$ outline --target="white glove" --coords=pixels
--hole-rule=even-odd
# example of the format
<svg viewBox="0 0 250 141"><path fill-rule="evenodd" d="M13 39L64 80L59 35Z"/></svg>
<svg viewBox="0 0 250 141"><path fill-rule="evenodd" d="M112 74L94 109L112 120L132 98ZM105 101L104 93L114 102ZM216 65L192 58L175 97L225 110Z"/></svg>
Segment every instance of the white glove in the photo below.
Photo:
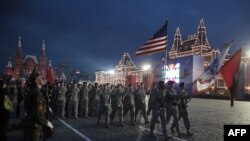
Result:
<svg viewBox="0 0 250 141"><path fill-rule="evenodd" d="M46 125L50 128L53 129L54 128L53 124L49 121L48 120Z"/></svg>

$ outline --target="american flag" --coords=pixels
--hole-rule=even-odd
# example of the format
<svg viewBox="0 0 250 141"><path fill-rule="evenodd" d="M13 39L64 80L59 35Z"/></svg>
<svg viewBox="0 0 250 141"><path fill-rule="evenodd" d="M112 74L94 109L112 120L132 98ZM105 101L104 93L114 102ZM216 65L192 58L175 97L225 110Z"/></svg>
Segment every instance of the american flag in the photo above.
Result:
<svg viewBox="0 0 250 141"><path fill-rule="evenodd" d="M136 56L143 55L152 54L156 53L163 52L166 50L167 42L167 27L168 21L166 21L166 24L162 27L161 27L159 31L158 31L147 41L136 51Z"/></svg>

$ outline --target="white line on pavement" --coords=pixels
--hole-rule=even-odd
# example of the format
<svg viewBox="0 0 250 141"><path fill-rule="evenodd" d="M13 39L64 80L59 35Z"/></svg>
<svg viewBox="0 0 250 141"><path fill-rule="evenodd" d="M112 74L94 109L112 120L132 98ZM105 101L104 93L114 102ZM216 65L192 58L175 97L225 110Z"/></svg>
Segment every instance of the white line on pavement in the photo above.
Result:
<svg viewBox="0 0 250 141"><path fill-rule="evenodd" d="M81 137L87 141L93 141L87 137L83 134L81 133L70 125L63 120L59 118L58 118L60 122L61 122L67 127L73 131Z"/></svg>
<svg viewBox="0 0 250 141"><path fill-rule="evenodd" d="M172 138L180 141L188 141L186 140L172 136L171 135ZM151 130L142 126L139 126L139 128L149 131ZM154 133L163 135L163 133L156 131L154 131Z"/></svg>

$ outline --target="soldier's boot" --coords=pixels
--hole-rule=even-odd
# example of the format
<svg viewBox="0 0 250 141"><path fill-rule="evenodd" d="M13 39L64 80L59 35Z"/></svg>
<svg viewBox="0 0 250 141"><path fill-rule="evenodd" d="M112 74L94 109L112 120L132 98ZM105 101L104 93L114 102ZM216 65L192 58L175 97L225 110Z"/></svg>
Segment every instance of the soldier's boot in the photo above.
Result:
<svg viewBox="0 0 250 141"><path fill-rule="evenodd" d="M170 128L170 129L173 134L175 134L176 133L173 127Z"/></svg>
<svg viewBox="0 0 250 141"><path fill-rule="evenodd" d="M194 134L189 131L191 130L187 130L187 131L186 135L189 136L193 136Z"/></svg>
<svg viewBox="0 0 250 141"><path fill-rule="evenodd" d="M164 135L165 139L163 140L167 141L173 137L170 136L166 133L164 133Z"/></svg>
<svg viewBox="0 0 250 141"><path fill-rule="evenodd" d="M181 132L178 132L178 137L184 136L185 134Z"/></svg>
<svg viewBox="0 0 250 141"><path fill-rule="evenodd" d="M82 117L85 118L89 118L88 114L86 114Z"/></svg>
<svg viewBox="0 0 250 141"><path fill-rule="evenodd" d="M97 120L97 126L100 126L100 117L98 115Z"/></svg>
<svg viewBox="0 0 250 141"><path fill-rule="evenodd" d="M151 129L149 136L153 138L157 138L153 131Z"/></svg>
<svg viewBox="0 0 250 141"><path fill-rule="evenodd" d="M122 121L120 124L121 127L125 127L125 125Z"/></svg>
<svg viewBox="0 0 250 141"><path fill-rule="evenodd" d="M132 126L135 126L136 124L133 120L131 123Z"/></svg>

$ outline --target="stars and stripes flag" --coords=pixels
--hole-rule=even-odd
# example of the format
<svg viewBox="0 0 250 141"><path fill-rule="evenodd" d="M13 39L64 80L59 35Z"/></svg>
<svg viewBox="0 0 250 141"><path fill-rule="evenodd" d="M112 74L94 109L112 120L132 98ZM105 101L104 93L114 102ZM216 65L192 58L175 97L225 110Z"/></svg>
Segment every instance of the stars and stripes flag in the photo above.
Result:
<svg viewBox="0 0 250 141"><path fill-rule="evenodd" d="M165 25L162 26L164 27L162 27L150 38L136 51L136 56L152 54L166 51L167 41L167 29L168 21L166 21Z"/></svg>

